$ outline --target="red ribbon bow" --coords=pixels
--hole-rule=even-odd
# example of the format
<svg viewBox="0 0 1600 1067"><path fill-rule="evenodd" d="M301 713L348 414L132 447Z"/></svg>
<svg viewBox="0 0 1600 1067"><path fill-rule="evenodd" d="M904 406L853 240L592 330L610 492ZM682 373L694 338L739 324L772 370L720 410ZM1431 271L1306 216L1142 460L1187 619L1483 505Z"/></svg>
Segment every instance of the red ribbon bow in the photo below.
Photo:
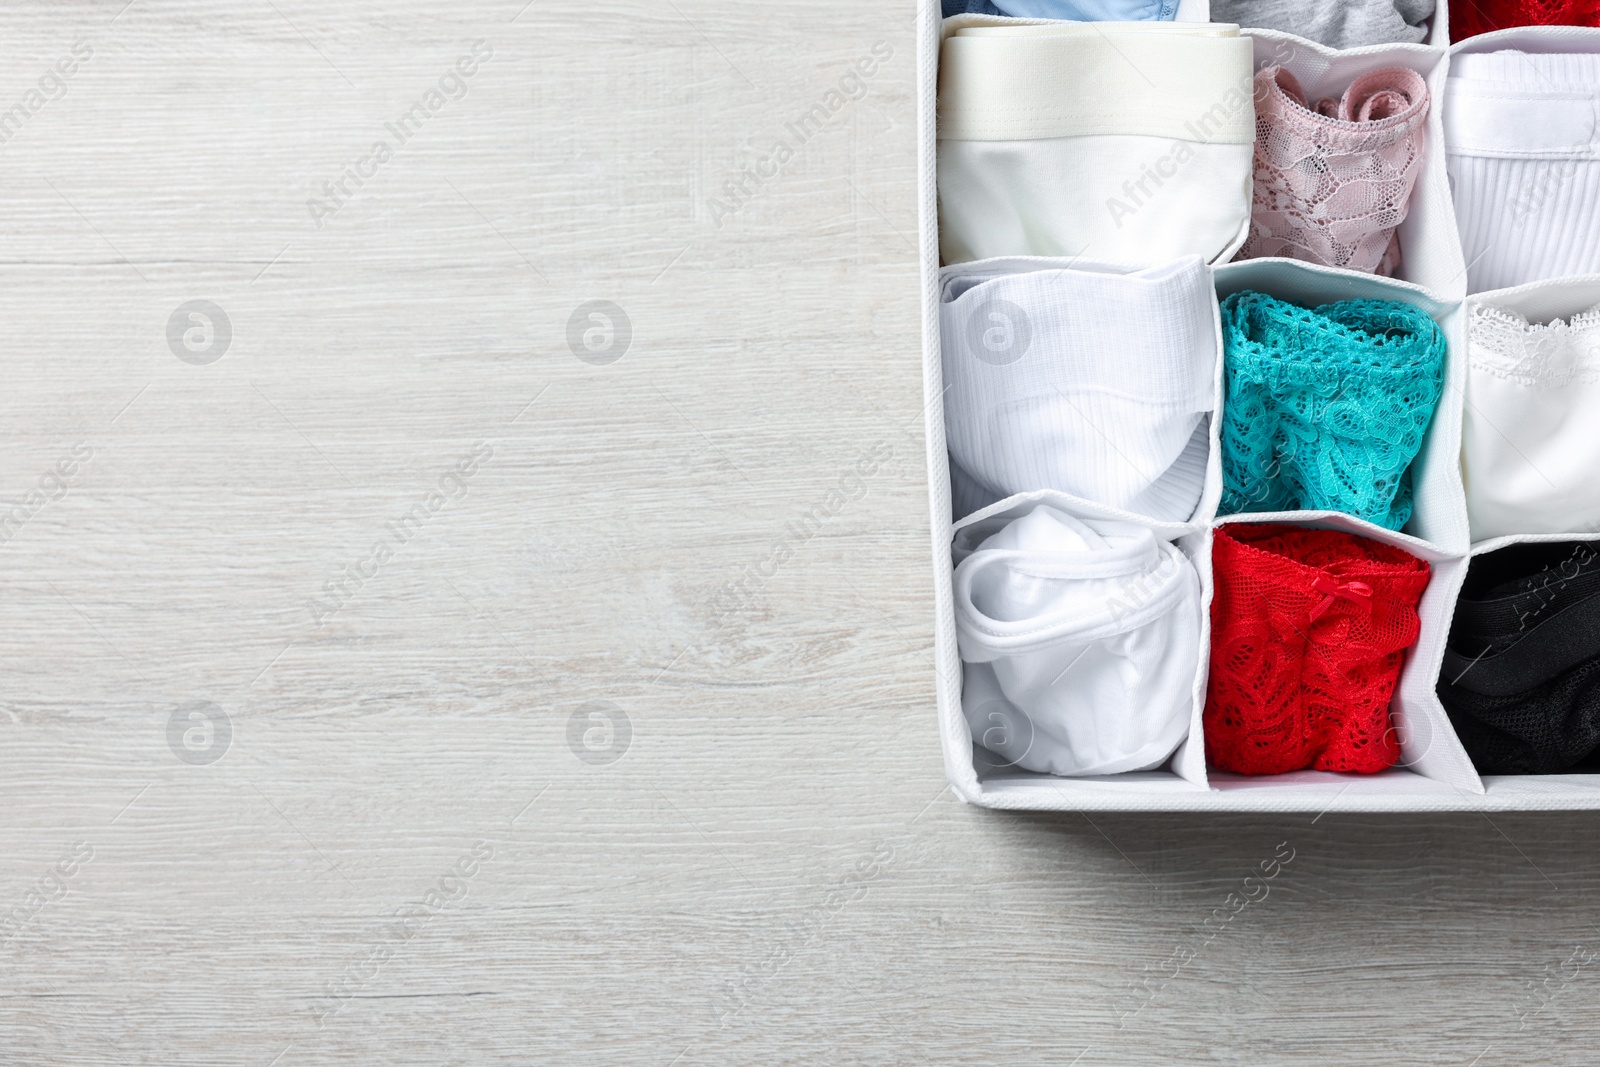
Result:
<svg viewBox="0 0 1600 1067"><path fill-rule="evenodd" d="M1330 610L1340 598L1356 604L1369 606L1373 595L1371 587L1365 583L1357 581L1341 583L1326 575L1319 575L1313 583L1313 590L1324 595L1322 602L1310 613L1310 621L1315 622Z"/></svg>

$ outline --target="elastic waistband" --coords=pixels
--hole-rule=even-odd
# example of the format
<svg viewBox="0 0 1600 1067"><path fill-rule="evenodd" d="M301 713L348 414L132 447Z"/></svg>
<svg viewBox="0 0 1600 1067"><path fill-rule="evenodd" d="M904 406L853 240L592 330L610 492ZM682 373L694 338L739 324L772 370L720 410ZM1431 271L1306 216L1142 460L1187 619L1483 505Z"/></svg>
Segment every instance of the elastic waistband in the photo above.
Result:
<svg viewBox="0 0 1600 1067"><path fill-rule="evenodd" d="M1453 61L1446 89L1448 104L1443 113L1447 152L1459 155L1517 158L1600 158L1596 137L1600 130L1600 53L1540 54L1502 51L1458 56Z"/></svg>
<svg viewBox="0 0 1600 1067"><path fill-rule="evenodd" d="M1600 81L1600 52L1533 53L1514 50L1500 50L1492 52L1459 54L1451 60L1450 80L1545 91L1564 89L1593 89Z"/></svg>
<svg viewBox="0 0 1600 1067"><path fill-rule="evenodd" d="M1441 680L1465 690L1487 696L1510 696L1525 692L1584 662L1595 658L1594 634L1600 626L1600 595L1592 594L1533 627L1511 647L1498 654L1471 658L1447 648L1441 672Z"/></svg>
<svg viewBox="0 0 1600 1067"><path fill-rule="evenodd" d="M1145 548L1146 558L1137 565L1122 552L1112 552L1110 560L1100 553L1085 554L1081 559L1058 553L1049 564L1034 553L1016 553L1000 550L978 550L956 569L955 611L965 659L975 661L995 658L1065 641L1092 642L1136 630L1171 611L1185 591L1188 561L1174 545L1152 540L1153 554ZM978 610L971 598L974 574L990 565L1021 562L1025 574L1038 575L1040 570L1055 570L1049 577L1092 579L1121 578L1122 589L1108 596L1101 611L1037 617L1012 622L993 619Z"/></svg>
<svg viewBox="0 0 1600 1067"><path fill-rule="evenodd" d="M1027 140L1110 134L1141 135L1200 143L1251 144L1255 135L1252 77L1253 49L1249 38L1174 33L1132 32L1097 27L1093 32L1041 34L955 34L945 39L941 50L938 121L940 138L958 140Z"/></svg>

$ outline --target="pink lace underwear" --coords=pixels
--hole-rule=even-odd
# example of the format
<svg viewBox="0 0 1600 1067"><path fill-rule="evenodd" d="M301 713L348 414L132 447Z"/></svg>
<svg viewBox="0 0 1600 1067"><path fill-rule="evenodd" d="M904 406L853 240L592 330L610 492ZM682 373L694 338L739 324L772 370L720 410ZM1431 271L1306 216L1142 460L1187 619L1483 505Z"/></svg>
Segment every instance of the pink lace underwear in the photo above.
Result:
<svg viewBox="0 0 1600 1067"><path fill-rule="evenodd" d="M1429 94L1422 77L1410 68L1384 68L1355 79L1339 100L1324 98L1311 107L1297 79L1285 68L1273 66L1255 75L1257 136L1254 153L1254 196L1250 234L1238 258L1283 257L1391 276L1401 259L1395 230L1404 219L1425 155Z"/></svg>

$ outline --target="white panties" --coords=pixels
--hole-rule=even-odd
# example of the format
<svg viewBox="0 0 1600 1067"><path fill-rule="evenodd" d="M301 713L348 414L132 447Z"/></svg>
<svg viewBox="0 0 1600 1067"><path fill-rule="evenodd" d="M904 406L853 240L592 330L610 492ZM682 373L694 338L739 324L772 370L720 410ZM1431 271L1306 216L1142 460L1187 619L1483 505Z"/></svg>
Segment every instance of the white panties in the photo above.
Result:
<svg viewBox="0 0 1600 1067"><path fill-rule="evenodd" d="M1600 309L1599 305L1567 320L1536 326L1514 311L1488 306L1475 307L1469 325L1469 371L1463 427L1463 469L1472 539L1477 541L1508 534L1591 533L1600 530Z"/></svg>
<svg viewBox="0 0 1600 1067"><path fill-rule="evenodd" d="M1192 519L1205 484L1218 361L1216 300L1206 265L1192 256L1160 267L1127 273L1101 263L1040 270L1041 260L994 260L945 268L941 275L941 328L947 446L952 458L953 509L957 519L1014 493L1048 488L1164 522Z"/></svg>
<svg viewBox="0 0 1600 1067"><path fill-rule="evenodd" d="M975 742L1022 769L1065 776L1113 774L1160 767L1187 735L1200 652L1200 578L1184 554L1146 528L1125 523L1081 520L1043 503L983 541L954 571L958 647L966 669L962 705Z"/></svg>
<svg viewBox="0 0 1600 1067"><path fill-rule="evenodd" d="M937 162L942 256L945 264L1006 255L1082 256L1146 265L1195 253L1208 261L1226 256L1241 242L1250 217L1254 117L1251 42L1230 25L1171 23L1063 23L1027 26L966 25L951 31L941 47Z"/></svg>
<svg viewBox="0 0 1600 1067"><path fill-rule="evenodd" d="M1534 54L1507 50L1459 55L1452 59L1443 112L1448 171L1468 272L1468 292L1476 293L1554 277L1600 271L1600 170L1600 54Z"/></svg>

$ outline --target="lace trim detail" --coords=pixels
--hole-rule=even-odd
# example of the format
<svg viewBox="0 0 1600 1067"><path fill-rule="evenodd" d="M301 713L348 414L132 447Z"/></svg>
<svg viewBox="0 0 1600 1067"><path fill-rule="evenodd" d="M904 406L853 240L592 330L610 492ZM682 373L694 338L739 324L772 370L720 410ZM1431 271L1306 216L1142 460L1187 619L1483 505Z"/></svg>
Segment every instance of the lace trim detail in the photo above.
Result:
<svg viewBox="0 0 1600 1067"><path fill-rule="evenodd" d="M1565 320L1557 319L1547 324L1530 323L1525 316L1513 310L1480 303L1474 307L1469 324L1471 363L1473 369L1526 385L1550 385L1600 381L1600 303Z"/></svg>
<svg viewBox="0 0 1600 1067"><path fill-rule="evenodd" d="M1354 80L1339 100L1323 99L1311 106L1293 73L1273 65L1255 76L1257 136L1254 157L1254 197L1250 232L1239 258L1277 256L1391 276L1401 260L1394 229L1406 218L1409 201L1425 156L1429 93L1421 76L1406 67L1384 68Z"/></svg>
<svg viewBox="0 0 1600 1067"><path fill-rule="evenodd" d="M1477 89L1495 91L1531 91L1541 94L1572 94L1591 96L1595 94L1600 77L1600 54L1571 52L1561 53L1532 53L1509 50L1469 53L1451 60L1450 81L1467 84Z"/></svg>

